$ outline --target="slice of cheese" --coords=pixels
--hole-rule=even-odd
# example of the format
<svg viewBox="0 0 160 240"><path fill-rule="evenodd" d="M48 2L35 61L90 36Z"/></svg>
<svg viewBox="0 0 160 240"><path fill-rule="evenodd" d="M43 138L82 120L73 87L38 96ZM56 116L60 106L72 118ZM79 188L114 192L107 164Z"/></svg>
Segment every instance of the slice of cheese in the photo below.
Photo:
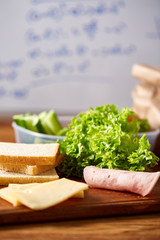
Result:
<svg viewBox="0 0 160 240"><path fill-rule="evenodd" d="M25 190L29 188L29 189L34 186L38 185L40 183L30 183L28 184L10 184L7 186L11 189L21 190ZM84 198L84 191L82 190L78 192L72 197L75 198Z"/></svg>
<svg viewBox="0 0 160 240"><path fill-rule="evenodd" d="M12 206L18 206L22 204L16 199L18 198L16 198L11 195L10 194L11 190L15 189L18 190L24 190L28 188L30 188L38 184L39 183L31 183L29 184L9 184L9 186L4 188L1 188L0 191L0 197L9 202L12 204L14 205Z"/></svg>
<svg viewBox="0 0 160 240"><path fill-rule="evenodd" d="M29 183L27 184L9 184L8 187L11 191L11 189L20 190L27 190L25 189L31 188L39 184L40 183Z"/></svg>
<svg viewBox="0 0 160 240"><path fill-rule="evenodd" d="M64 178L58 180L39 184L36 186L22 190L12 189L10 192L10 196L14 197L15 198L24 205L32 209L37 210L45 209L60 203L72 197L76 194L89 188L87 184L71 180Z"/></svg>
<svg viewBox="0 0 160 240"><path fill-rule="evenodd" d="M73 196L73 198L84 198L84 191L82 191L84 190L80 191Z"/></svg>
<svg viewBox="0 0 160 240"><path fill-rule="evenodd" d="M9 194L11 190L10 191L9 187L5 187L5 188L0 189L0 197L5 200L11 203L12 204L14 205L12 206L18 206L22 204L17 200L18 199L13 196Z"/></svg>

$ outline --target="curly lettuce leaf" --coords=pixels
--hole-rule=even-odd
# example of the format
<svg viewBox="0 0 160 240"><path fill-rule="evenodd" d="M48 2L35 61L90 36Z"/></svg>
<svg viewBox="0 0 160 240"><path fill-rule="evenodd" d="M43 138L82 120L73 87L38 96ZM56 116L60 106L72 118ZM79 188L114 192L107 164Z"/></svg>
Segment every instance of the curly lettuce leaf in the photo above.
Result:
<svg viewBox="0 0 160 240"><path fill-rule="evenodd" d="M129 108L123 108L120 110L114 105L107 104L104 106L99 106L95 108L90 108L90 110L84 113L82 113L73 118L70 125L68 126L69 130L67 132L66 137L61 143L61 151L66 155L65 159L58 168L59 174L69 177L83 177L83 168L87 166L92 165L102 168L144 171L148 165L155 166L159 159L153 153L149 151L150 145L144 134L140 140L138 134L140 127L140 122L134 118L130 121L127 121L128 117L135 113Z"/></svg>

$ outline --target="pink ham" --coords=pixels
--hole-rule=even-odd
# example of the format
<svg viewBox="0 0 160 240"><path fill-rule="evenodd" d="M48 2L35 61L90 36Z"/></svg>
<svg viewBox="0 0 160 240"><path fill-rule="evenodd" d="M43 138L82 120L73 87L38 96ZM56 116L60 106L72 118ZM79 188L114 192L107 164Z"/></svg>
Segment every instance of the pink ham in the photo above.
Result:
<svg viewBox="0 0 160 240"><path fill-rule="evenodd" d="M160 174L160 172L152 172L154 173L148 172L138 172L121 170L107 169L102 169L97 167L91 166L89 166L84 168L84 173L83 171L85 183L86 182L89 186L89 187L98 188L108 189L112 190L125 191L136 193L141 195L144 196L148 195L152 190L159 178Z"/></svg>

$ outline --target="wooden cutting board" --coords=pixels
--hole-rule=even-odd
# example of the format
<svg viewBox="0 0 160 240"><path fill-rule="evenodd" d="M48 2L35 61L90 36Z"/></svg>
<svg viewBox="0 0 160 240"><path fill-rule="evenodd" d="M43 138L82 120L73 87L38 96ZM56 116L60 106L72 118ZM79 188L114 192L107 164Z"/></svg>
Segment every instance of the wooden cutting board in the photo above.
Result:
<svg viewBox="0 0 160 240"><path fill-rule="evenodd" d="M103 217L134 214L151 213L160 212L160 180L156 185L151 194L145 197L140 196L135 194L122 192L99 189L89 189L85 191L85 195L84 199L80 199L72 198L62 203L50 208L43 210L37 211L31 210L24 206L14 207L6 201L0 198L0 224L26 223L64 220L75 219L80 219L98 217Z"/></svg>

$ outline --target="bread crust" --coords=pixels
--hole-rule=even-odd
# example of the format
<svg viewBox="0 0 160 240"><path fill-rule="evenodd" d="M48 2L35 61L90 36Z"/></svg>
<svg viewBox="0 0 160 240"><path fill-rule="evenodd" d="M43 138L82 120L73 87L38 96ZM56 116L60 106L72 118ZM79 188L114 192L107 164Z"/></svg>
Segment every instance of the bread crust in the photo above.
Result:
<svg viewBox="0 0 160 240"><path fill-rule="evenodd" d="M12 183L20 184L29 183L40 183L47 182L59 179L59 177L54 167L52 170L47 171L44 173L34 176L32 176L20 173L7 172L3 170L0 170L0 185L5 186Z"/></svg>
<svg viewBox="0 0 160 240"><path fill-rule="evenodd" d="M60 145L59 143L41 144L32 144L12 143L4 143L0 142L0 163L7 163L18 164L37 165L51 165L56 166L57 162L57 158L59 154L60 150Z"/></svg>

